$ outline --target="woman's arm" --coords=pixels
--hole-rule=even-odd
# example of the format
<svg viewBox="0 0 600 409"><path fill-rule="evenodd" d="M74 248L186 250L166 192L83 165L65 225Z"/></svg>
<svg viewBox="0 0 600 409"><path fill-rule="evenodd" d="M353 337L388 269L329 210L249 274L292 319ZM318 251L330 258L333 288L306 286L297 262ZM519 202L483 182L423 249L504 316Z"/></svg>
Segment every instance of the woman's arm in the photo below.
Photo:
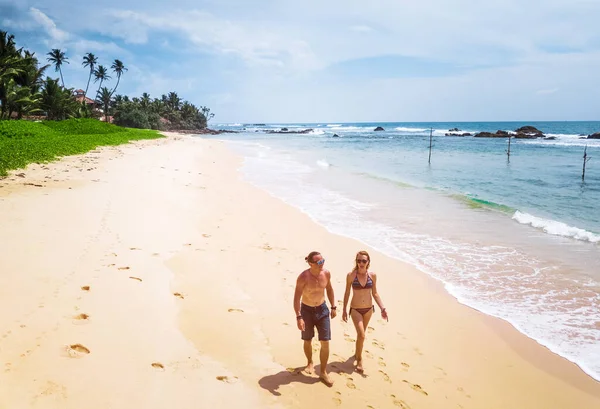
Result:
<svg viewBox="0 0 600 409"><path fill-rule="evenodd" d="M343 303L343 314L342 319L347 322L347 305L350 297L351 285L352 282L351 273L348 273L346 279L346 286Z"/></svg>
<svg viewBox="0 0 600 409"><path fill-rule="evenodd" d="M371 277L373 282L372 291L372 295L374 299L378 305L381 311L382 317L387 320L388 319L387 312L384 306L380 296L377 290L377 276L375 273L371 273Z"/></svg>

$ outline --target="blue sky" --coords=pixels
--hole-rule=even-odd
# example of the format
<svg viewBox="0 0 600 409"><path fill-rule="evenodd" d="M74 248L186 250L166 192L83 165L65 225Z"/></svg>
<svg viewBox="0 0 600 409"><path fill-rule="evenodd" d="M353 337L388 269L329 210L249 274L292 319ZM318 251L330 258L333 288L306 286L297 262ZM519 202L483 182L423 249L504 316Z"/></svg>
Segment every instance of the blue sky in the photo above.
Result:
<svg viewBox="0 0 600 409"><path fill-rule="evenodd" d="M596 0L424 0L420 1L386 0L357 1L353 0L303 1L277 0L173 0L169 1L107 0L100 2L55 0L51 1L0 0L0 29L15 33L17 43L43 56L52 48L62 48L72 62L63 71L67 87L85 88L88 73L81 65L83 54L93 52L106 67L117 57L129 68L121 80L118 92L134 96L148 91L153 98L172 91L197 105L208 105L216 115L212 123L279 122L439 121L534 120L600 120L598 101L600 93L600 1ZM116 78L106 85L114 86Z"/></svg>

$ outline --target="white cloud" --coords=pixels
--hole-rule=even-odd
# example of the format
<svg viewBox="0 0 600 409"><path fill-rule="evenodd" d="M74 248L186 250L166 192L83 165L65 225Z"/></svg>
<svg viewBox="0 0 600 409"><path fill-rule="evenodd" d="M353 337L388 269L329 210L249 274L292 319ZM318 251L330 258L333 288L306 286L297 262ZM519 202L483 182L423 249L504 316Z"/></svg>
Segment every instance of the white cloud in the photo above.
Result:
<svg viewBox="0 0 600 409"><path fill-rule="evenodd" d="M252 66L285 67L289 69L312 69L322 66L314 54L309 43L300 38L296 38L283 30L275 24L266 28L258 22L246 21L233 22L226 19L220 19L208 12L191 10L193 11L176 11L159 15L150 15L145 13L130 11L117 11L112 13L116 20L115 26L116 30L111 28L107 31L130 42L143 43L148 41L149 31L178 33L204 51L226 54L236 54ZM126 25L129 29L125 30L117 29Z"/></svg>
<svg viewBox="0 0 600 409"><path fill-rule="evenodd" d="M123 55L131 55L130 52L125 50L117 45L113 42L103 42L92 40L80 39L73 42L72 45L74 52L81 54L89 52L98 51L107 52L107 53Z"/></svg>
<svg viewBox="0 0 600 409"><path fill-rule="evenodd" d="M53 20L48 17L48 16L38 9L31 7L30 10L30 14L35 22L42 26L42 27L47 33L50 37L52 41L56 43L60 43L64 42L70 38L69 33L59 29Z"/></svg>

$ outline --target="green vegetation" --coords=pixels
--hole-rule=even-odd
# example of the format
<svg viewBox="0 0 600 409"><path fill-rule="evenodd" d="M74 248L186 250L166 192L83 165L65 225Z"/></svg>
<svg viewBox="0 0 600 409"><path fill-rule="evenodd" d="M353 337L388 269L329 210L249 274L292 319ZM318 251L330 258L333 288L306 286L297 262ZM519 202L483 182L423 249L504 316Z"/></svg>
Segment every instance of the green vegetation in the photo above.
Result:
<svg viewBox="0 0 600 409"><path fill-rule="evenodd" d="M160 138L164 136L155 131L123 128L93 119L72 119L58 122L50 121L39 122L21 121L0 121L0 176L7 176L7 171L26 167L29 163L46 163L57 159L62 156L86 153L100 146L117 145L135 140Z"/></svg>
<svg viewBox="0 0 600 409"><path fill-rule="evenodd" d="M98 118L110 123L114 117L114 123L122 126L147 129L176 130L194 130L206 128L208 120L215 116L208 108L203 106L199 108L187 101L182 100L176 92L170 92L152 100L147 92L138 97L114 94L128 69L121 60L115 59L110 68L116 77L116 83L114 87L105 86L112 79L109 69L99 63L98 57L91 53L84 54L81 65L89 74L84 90L65 87L62 68L66 64L72 64L65 52L59 49L53 49L45 55L48 65L41 65L34 53L17 47L14 36L4 31L0 31L0 120L25 119L63 120L71 118ZM87 96L92 78L94 83L98 83L94 100ZM50 78L44 74L52 65L58 78Z"/></svg>

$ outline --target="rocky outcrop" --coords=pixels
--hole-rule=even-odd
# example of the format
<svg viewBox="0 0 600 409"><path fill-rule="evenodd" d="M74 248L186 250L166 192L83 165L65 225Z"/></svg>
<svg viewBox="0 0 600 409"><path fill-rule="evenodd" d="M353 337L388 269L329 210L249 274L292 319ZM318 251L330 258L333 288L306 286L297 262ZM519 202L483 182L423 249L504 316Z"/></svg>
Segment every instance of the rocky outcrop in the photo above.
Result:
<svg viewBox="0 0 600 409"><path fill-rule="evenodd" d="M461 130L457 128L451 128L453 129L449 129L448 132L452 133L454 132L459 133L457 132L461 132Z"/></svg>
<svg viewBox="0 0 600 409"><path fill-rule="evenodd" d="M203 134L216 135L224 133L238 133L238 131L228 130L216 130L207 128L204 128L200 129L173 129L169 131L184 134Z"/></svg>
<svg viewBox="0 0 600 409"><path fill-rule="evenodd" d="M339 137L339 135L337 134L333 134L332 138L333 137Z"/></svg>
<svg viewBox="0 0 600 409"><path fill-rule="evenodd" d="M491 138L504 138L510 135L509 134L509 133L505 131L499 130L495 133L487 132L480 132L474 135L474 137Z"/></svg>
<svg viewBox="0 0 600 409"><path fill-rule="evenodd" d="M515 130L516 135L514 136L517 138L524 138L531 139L539 137L545 137L544 133L543 132L532 126L524 126Z"/></svg>
<svg viewBox="0 0 600 409"><path fill-rule="evenodd" d="M600 132L595 133L590 135L588 135L587 139L600 139Z"/></svg>
<svg viewBox="0 0 600 409"><path fill-rule="evenodd" d="M472 136L472 134L470 133L464 133L448 132L450 133L445 133L445 136L456 136L461 137L468 136Z"/></svg>
<svg viewBox="0 0 600 409"><path fill-rule="evenodd" d="M522 139L534 139L540 137L544 138L545 136L543 132L532 126L525 126L515 130L514 133L508 132L503 130L499 130L494 133L488 132L481 132L474 135L474 137L499 138L511 137Z"/></svg>
<svg viewBox="0 0 600 409"><path fill-rule="evenodd" d="M374 131L384 131L384 128L379 126L375 128Z"/></svg>
<svg viewBox="0 0 600 409"><path fill-rule="evenodd" d="M305 134L309 133L313 131L313 129L295 130L283 130L287 128L284 128L281 130L267 130L266 133L273 134Z"/></svg>

